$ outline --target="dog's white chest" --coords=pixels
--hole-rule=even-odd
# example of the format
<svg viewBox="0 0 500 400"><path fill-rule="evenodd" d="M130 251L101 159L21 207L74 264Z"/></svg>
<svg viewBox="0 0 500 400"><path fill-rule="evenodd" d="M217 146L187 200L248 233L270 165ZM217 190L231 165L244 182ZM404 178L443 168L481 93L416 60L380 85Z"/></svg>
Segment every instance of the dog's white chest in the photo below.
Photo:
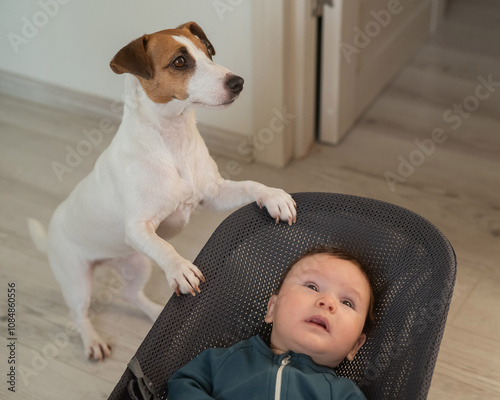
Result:
<svg viewBox="0 0 500 400"><path fill-rule="evenodd" d="M194 152L194 154L185 154L183 160L173 160L167 157L161 165L157 166L155 172L158 191L161 192L159 205L166 213L165 218L174 213L185 215L188 220L189 216L204 199L213 196L213 193L217 186L217 180L219 175L215 165L207 160L202 154L196 154L199 152Z"/></svg>

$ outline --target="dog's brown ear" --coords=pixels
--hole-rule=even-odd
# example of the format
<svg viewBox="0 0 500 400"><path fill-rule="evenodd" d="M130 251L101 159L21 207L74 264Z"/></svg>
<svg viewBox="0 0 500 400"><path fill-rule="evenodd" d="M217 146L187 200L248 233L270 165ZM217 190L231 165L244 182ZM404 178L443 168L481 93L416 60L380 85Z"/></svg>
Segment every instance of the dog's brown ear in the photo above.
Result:
<svg viewBox="0 0 500 400"><path fill-rule="evenodd" d="M153 73L153 70L146 52L147 43L149 39L149 35L143 35L143 36L131 42L120 50L114 57L110 63L110 66L113 71L118 74L129 73L139 76L145 79L150 79Z"/></svg>
<svg viewBox="0 0 500 400"><path fill-rule="evenodd" d="M208 48L212 56L216 54L215 50L213 46L209 40L201 27L195 22L192 21L181 25L176 28L179 29L185 29L187 30L191 33L196 36L201 40L207 43L207 48Z"/></svg>

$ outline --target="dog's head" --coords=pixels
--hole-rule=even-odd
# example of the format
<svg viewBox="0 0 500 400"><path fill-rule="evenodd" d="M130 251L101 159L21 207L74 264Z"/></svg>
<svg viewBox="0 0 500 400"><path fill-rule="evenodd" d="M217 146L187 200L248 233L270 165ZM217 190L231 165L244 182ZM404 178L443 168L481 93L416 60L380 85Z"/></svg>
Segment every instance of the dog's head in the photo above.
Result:
<svg viewBox="0 0 500 400"><path fill-rule="evenodd" d="M135 75L139 80L146 94L153 102L165 104L175 99L213 108L222 108L234 102L243 88L244 80L227 69L213 62L212 58L215 54L214 48L199 25L194 22L189 22L174 29L163 30L152 34L144 35L125 46L115 55L110 64L112 70L117 74L128 73Z"/></svg>

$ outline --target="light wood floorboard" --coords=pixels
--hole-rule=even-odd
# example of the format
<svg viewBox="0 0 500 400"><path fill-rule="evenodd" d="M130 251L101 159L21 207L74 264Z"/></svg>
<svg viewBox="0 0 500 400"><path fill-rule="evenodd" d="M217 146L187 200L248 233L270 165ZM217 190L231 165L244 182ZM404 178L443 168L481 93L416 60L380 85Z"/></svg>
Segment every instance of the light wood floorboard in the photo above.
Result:
<svg viewBox="0 0 500 400"><path fill-rule="evenodd" d="M459 267L456 288L430 392L429 399L500 399L500 190L500 91L496 86L487 100L480 101L478 109L457 123L451 123L442 118L447 109L471 99L482 78L500 82L500 61L498 47L500 40L500 2L493 0L454 0L447 20L438 33L394 79L340 146L332 147L316 144L308 157L281 169L239 162L225 154L215 157L221 171L233 172L235 161L241 169L231 177L236 180L252 179L293 192L318 191L345 193L380 199L411 209L433 222L449 238L457 253ZM35 250L28 236L26 217L34 217L47 224L56 206L91 169L96 159L112 138L110 134L59 181L51 166L54 160L64 164L68 146L74 150L84 137L81 131L97 128L100 118L61 110L0 94L0 279L2 283L0 307L0 329L6 333L6 283L16 281L18 334L17 360L24 368L18 375L16 399L106 399L152 324L140 313L122 300L116 274L105 267L98 270L93 294L94 322L98 331L111 342L114 351L111 360L98 364L84 360L80 338L72 334L64 335L70 320L59 288L50 270L46 257ZM171 242L182 255L192 260L216 227L228 214L199 210L183 233ZM401 158L416 157L417 143L430 139L435 128L441 128L448 137L443 143L434 143L433 152L420 160L418 166L391 190L384 175L387 171L397 174ZM160 302L166 302L171 294L161 270L157 266L147 289L149 296ZM2 343L1 370L7 371L5 347ZM6 382L3 374L0 398L6 398Z"/></svg>

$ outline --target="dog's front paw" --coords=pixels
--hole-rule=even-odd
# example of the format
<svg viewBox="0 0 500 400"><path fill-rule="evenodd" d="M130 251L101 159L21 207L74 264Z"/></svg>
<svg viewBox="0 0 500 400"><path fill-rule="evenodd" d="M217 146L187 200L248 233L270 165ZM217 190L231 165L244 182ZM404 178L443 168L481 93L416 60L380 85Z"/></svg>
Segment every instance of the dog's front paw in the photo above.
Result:
<svg viewBox="0 0 500 400"><path fill-rule="evenodd" d="M201 293L199 286L201 282L205 282L205 278L199 269L193 264L187 260L178 260L177 262L170 265L168 270L166 273L167 279L172 289L177 295L190 293L195 297L196 292Z"/></svg>
<svg viewBox="0 0 500 400"><path fill-rule="evenodd" d="M111 346L98 336L96 336L84 342L85 353L89 360L98 361L100 362L103 361L111 356Z"/></svg>
<svg viewBox="0 0 500 400"><path fill-rule="evenodd" d="M257 202L260 208L265 207L271 216L275 219L277 224L280 220L284 221L288 221L289 225L296 222L297 212L296 203L290 195L281 189L271 188L265 188L267 190L258 197Z"/></svg>

